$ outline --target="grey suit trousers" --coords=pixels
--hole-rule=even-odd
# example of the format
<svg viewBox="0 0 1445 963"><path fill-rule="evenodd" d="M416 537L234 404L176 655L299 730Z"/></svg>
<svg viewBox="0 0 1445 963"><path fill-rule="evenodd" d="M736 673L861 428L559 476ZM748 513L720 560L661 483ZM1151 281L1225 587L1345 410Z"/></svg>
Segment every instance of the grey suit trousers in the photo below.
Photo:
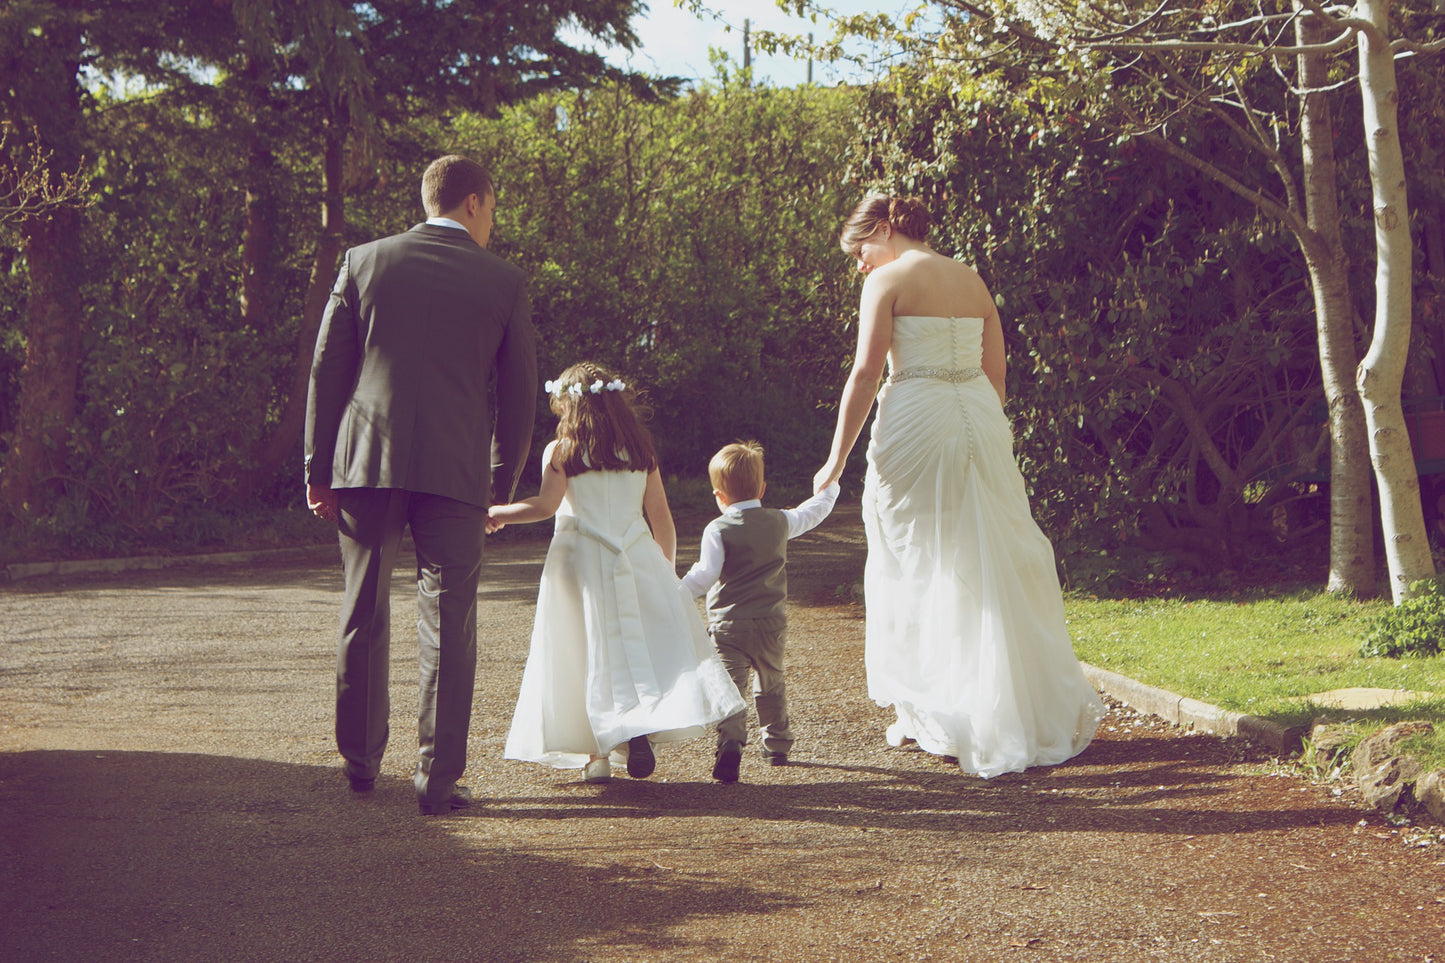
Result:
<svg viewBox="0 0 1445 963"><path fill-rule="evenodd" d="M336 739L350 776L375 778L389 736L390 582L403 531L410 527L416 551L419 661L419 759L413 780L420 800L447 800L465 769L477 655L477 593L484 540L486 508L440 496L397 489L338 489L339 535L344 574L344 593L338 649Z"/></svg>
<svg viewBox="0 0 1445 963"><path fill-rule="evenodd" d="M744 699L751 687L765 754L789 752L794 741L789 719L784 671L784 653L786 641L786 616L775 616L759 619L723 620L710 624L709 629L722 661ZM717 727L717 744L719 749L730 746L739 749L747 743L747 718L745 709L723 720Z"/></svg>

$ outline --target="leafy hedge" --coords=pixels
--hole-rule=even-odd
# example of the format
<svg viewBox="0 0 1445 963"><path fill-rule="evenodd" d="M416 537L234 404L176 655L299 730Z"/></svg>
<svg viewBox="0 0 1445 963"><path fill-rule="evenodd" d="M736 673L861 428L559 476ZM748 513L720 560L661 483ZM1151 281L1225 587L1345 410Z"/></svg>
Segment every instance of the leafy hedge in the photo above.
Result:
<svg viewBox="0 0 1445 963"><path fill-rule="evenodd" d="M1413 656L1431 656L1439 654L1445 641L1445 587L1438 578L1414 583L1411 587L1412 596L1380 614L1363 641L1359 650L1360 656L1398 658Z"/></svg>

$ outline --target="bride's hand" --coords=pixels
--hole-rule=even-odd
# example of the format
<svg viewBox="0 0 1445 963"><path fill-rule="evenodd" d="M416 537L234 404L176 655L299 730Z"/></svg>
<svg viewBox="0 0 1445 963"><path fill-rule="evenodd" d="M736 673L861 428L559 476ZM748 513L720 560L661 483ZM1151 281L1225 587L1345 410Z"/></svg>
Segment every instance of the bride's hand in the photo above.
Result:
<svg viewBox="0 0 1445 963"><path fill-rule="evenodd" d="M830 462L817 472L814 478L814 494L819 493L838 480L841 475L841 467L835 468Z"/></svg>

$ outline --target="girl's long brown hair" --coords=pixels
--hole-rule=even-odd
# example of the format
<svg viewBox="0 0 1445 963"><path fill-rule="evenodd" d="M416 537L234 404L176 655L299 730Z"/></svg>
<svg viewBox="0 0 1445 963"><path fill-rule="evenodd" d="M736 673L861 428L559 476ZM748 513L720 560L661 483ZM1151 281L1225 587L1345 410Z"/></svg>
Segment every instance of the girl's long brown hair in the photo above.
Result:
<svg viewBox="0 0 1445 963"><path fill-rule="evenodd" d="M589 389L599 380L605 385L619 379L616 374L590 361L570 366L557 377L549 406L559 418L556 434L557 444L554 455L566 476L571 476L594 470L650 471L657 467L655 449L645 423L652 413L631 384L621 391L603 389L595 394ZM566 389L580 383L583 393L574 396Z"/></svg>

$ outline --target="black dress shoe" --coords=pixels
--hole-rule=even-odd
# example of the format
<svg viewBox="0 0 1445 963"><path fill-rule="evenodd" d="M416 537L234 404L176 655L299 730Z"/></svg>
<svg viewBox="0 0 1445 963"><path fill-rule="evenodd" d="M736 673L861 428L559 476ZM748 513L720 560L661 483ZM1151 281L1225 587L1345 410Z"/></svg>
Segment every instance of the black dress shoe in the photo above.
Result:
<svg viewBox="0 0 1445 963"><path fill-rule="evenodd" d="M454 788L449 797L439 801L431 801L419 798L418 802L419 810L422 815L446 815L455 810L469 807L472 800L470 788L458 786Z"/></svg>
<svg viewBox="0 0 1445 963"><path fill-rule="evenodd" d="M717 751L715 765L711 776L720 782L729 784L738 782L741 756L741 750L733 746L726 746Z"/></svg>
<svg viewBox="0 0 1445 963"><path fill-rule="evenodd" d="M655 769L655 756L648 737L644 735L630 739L628 748L627 769L628 775L633 778L645 778L651 775Z"/></svg>
<svg viewBox="0 0 1445 963"><path fill-rule="evenodd" d="M763 752L764 761L771 766L787 766L789 761L787 752Z"/></svg>
<svg viewBox="0 0 1445 963"><path fill-rule="evenodd" d="M375 778L361 777L347 774L351 791L355 793L366 793L373 790L375 783Z"/></svg>

